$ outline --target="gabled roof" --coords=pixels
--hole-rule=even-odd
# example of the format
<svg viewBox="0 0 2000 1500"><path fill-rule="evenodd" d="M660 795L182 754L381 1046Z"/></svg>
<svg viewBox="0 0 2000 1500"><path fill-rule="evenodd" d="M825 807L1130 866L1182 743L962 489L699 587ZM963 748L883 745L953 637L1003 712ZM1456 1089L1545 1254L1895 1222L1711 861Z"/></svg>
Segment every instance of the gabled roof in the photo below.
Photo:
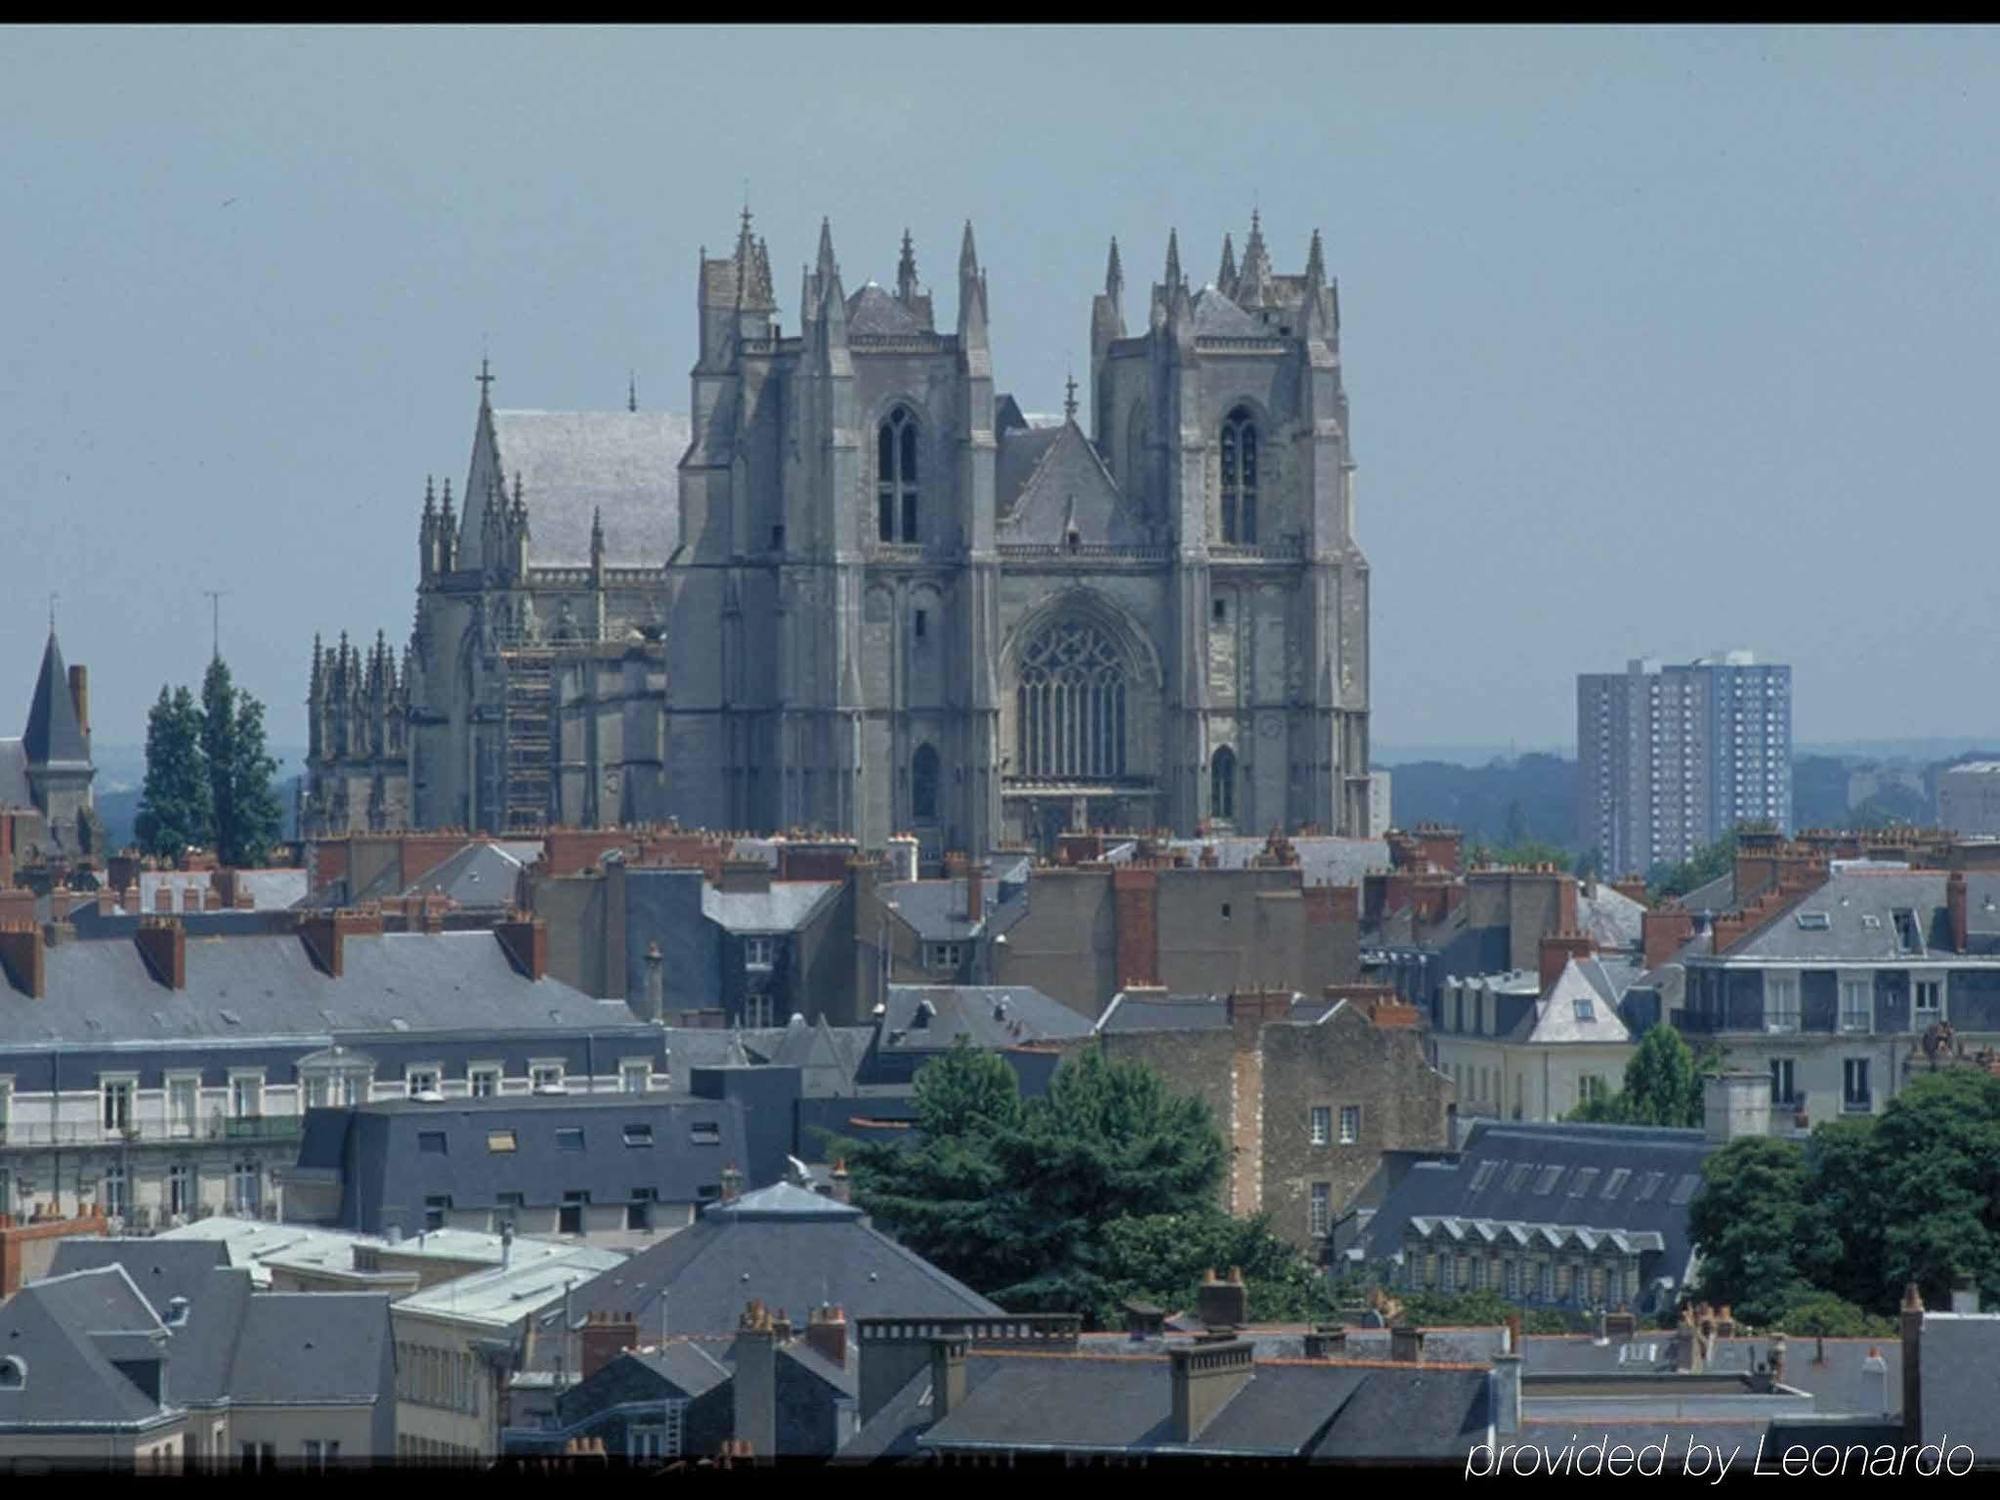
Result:
<svg viewBox="0 0 2000 1500"><path fill-rule="evenodd" d="M575 1289L572 1312L630 1313L645 1330L662 1330L662 1293L666 1333L695 1334L734 1331L746 1302L754 1298L803 1322L809 1308L828 1302L843 1308L849 1320L885 1316L994 1316L1001 1309L871 1226L861 1214L803 1189L784 1184L747 1195L735 1205L711 1205L694 1224Z"/></svg>
<svg viewBox="0 0 2000 1500"><path fill-rule="evenodd" d="M21 1385L0 1386L0 1432L24 1426L142 1425L162 1418L161 1405L114 1367L97 1335L145 1335L165 1341L165 1329L120 1267L108 1266L32 1283L0 1306L0 1356L18 1359L25 1368Z"/></svg>
<svg viewBox="0 0 2000 1500"><path fill-rule="evenodd" d="M1771 919L1716 957L1730 959L1912 962L1924 956L1901 947L1895 914L1898 910L1913 912L1924 955L1947 954L1951 952L1945 903L1948 876L1943 872L1873 869L1835 870L1824 885L1789 902Z"/></svg>
<svg viewBox="0 0 2000 1500"><path fill-rule="evenodd" d="M1523 1018L1511 1040L1531 1044L1604 1043L1618 1044L1632 1042L1630 1032L1616 1010L1615 1002L1571 957L1560 975Z"/></svg>
<svg viewBox="0 0 2000 1500"><path fill-rule="evenodd" d="M1095 448L1072 419L1049 433L1003 437L1003 447L1024 444L1018 458L1033 463L1009 462L1002 476L1010 487L998 490L1003 538L1065 545L1072 532L1081 545L1132 545L1148 540L1148 528L1131 509Z"/></svg>
<svg viewBox="0 0 2000 1500"><path fill-rule="evenodd" d="M1211 995L1165 995L1122 991L1114 997L1091 1029L1105 1034L1162 1031L1226 1030L1230 1025L1227 997ZM1293 995L1287 1020L1295 1024L1315 1024L1337 1008L1337 1001Z"/></svg>
<svg viewBox="0 0 2000 1500"><path fill-rule="evenodd" d="M849 336L874 337L889 337L927 333L932 331L902 302L873 281L865 284L848 298L846 305Z"/></svg>
<svg viewBox="0 0 2000 1500"><path fill-rule="evenodd" d="M774 881L761 891L726 891L705 883L702 892L702 914L732 933L776 933L796 931L809 923L842 889L838 882Z"/></svg>
<svg viewBox="0 0 2000 1500"><path fill-rule="evenodd" d="M659 567L678 544L678 463L690 444L692 426L686 415L662 412L494 410L492 414L498 476L505 494L511 499L514 477L520 475L529 519L529 552L533 563L560 566L588 566L593 515L601 515L607 563ZM461 537L473 539L467 555L476 555L484 501L477 463L465 497Z"/></svg>
<svg viewBox="0 0 2000 1500"><path fill-rule="evenodd" d="M1192 305L1195 334L1204 337L1270 338L1270 330L1232 301L1217 288L1211 285L1203 287L1195 296Z"/></svg>
<svg viewBox="0 0 2000 1500"><path fill-rule="evenodd" d="M22 745L29 765L89 766L90 760L88 745L78 719L58 641L51 628L31 703Z"/></svg>

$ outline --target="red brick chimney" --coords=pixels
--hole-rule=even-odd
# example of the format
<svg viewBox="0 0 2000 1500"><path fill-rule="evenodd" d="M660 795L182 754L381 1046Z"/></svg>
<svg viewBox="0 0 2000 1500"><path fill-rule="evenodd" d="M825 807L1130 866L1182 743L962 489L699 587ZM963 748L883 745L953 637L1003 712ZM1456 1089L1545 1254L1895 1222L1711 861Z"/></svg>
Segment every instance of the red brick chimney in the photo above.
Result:
<svg viewBox="0 0 2000 1500"><path fill-rule="evenodd" d="M580 1378L587 1380L625 1351L637 1345L637 1323L633 1315L591 1312L580 1332Z"/></svg>
<svg viewBox="0 0 2000 1500"><path fill-rule="evenodd" d="M43 998L46 994L45 954L40 926L32 920L0 919L0 968L16 989L29 998Z"/></svg>
<svg viewBox="0 0 2000 1500"><path fill-rule="evenodd" d="M1595 953L1595 945L1590 937L1570 930L1546 936L1541 940L1540 949L1539 974L1541 990L1545 994L1560 977L1568 961L1573 959L1580 962Z"/></svg>
<svg viewBox="0 0 2000 1500"><path fill-rule="evenodd" d="M344 972L344 942L349 936L381 935L384 930L380 908L369 907L311 914L301 919L297 930L315 965L330 977L341 978Z"/></svg>
<svg viewBox="0 0 2000 1500"><path fill-rule="evenodd" d="M1642 874L1629 874L1611 883L1613 890L1642 905L1650 905L1646 880Z"/></svg>
<svg viewBox="0 0 2000 1500"><path fill-rule="evenodd" d="M1120 867L1112 871L1115 925L1116 984L1121 988L1158 985L1158 875L1155 869Z"/></svg>
<svg viewBox="0 0 2000 1500"><path fill-rule="evenodd" d="M548 932L546 920L541 918L519 917L495 926L494 933L516 969L532 981L538 981L547 974Z"/></svg>
<svg viewBox="0 0 2000 1500"><path fill-rule="evenodd" d="M841 1306L823 1305L811 1310L805 1336L805 1344L837 1368L845 1368L848 1337L848 1326Z"/></svg>
<svg viewBox="0 0 2000 1500"><path fill-rule="evenodd" d="M149 971L158 982L173 990L184 990L186 986L186 946L185 929L177 919L142 918L135 934L135 943Z"/></svg>
<svg viewBox="0 0 2000 1500"><path fill-rule="evenodd" d="M1962 871L1954 870L1947 877L1947 906L1951 935L1952 951L1962 954L1968 952L1969 928L1968 893L1966 878Z"/></svg>
<svg viewBox="0 0 2000 1500"><path fill-rule="evenodd" d="M832 1186L830 1195L834 1201L844 1204L851 1203L851 1179L843 1157L836 1160L831 1175Z"/></svg>
<svg viewBox="0 0 2000 1500"><path fill-rule="evenodd" d="M1658 909L1650 909L1642 914L1643 962L1646 969L1652 970L1669 961L1694 934L1694 917L1692 913L1675 905Z"/></svg>
<svg viewBox="0 0 2000 1500"><path fill-rule="evenodd" d="M984 912L983 890L984 874L983 864L977 861L969 861L965 873L967 909L967 920L975 924L982 919Z"/></svg>

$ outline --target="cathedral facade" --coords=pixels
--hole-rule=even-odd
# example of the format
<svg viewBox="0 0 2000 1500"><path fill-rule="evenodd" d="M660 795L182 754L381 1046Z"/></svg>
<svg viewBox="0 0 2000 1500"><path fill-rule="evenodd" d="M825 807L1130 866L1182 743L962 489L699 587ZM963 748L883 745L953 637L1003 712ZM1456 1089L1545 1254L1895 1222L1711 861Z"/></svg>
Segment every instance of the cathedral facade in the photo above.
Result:
<svg viewBox="0 0 2000 1500"><path fill-rule="evenodd" d="M1338 298L1315 233L1301 274L1278 275L1255 217L1239 264L1227 237L1216 280L1191 290L1173 237L1141 327L1128 328L1118 245L1091 311L1089 404L1070 393L1062 419L1031 419L994 385L986 278L968 225L959 254L954 327L941 331L906 234L894 284L847 289L827 226L802 283L796 332L782 329L767 250L745 217L732 255L701 260L691 414L496 410L485 372L466 489L424 496L416 625L399 663L389 645L314 647L304 830L455 826L499 832L657 820L735 830L824 829L877 848L891 832L914 832L929 851L1046 843L1070 827L1369 832L1368 567L1353 535L1353 470L1339 356Z"/></svg>

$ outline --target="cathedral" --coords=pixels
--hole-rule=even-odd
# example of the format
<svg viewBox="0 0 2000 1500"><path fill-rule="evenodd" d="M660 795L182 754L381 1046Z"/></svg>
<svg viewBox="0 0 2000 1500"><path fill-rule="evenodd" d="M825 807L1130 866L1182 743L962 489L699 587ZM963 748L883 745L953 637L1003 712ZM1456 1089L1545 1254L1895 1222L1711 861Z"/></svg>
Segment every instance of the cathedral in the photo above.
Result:
<svg viewBox="0 0 2000 1500"><path fill-rule="evenodd" d="M796 327L783 327L767 249L745 212L732 254L700 260L690 414L496 408L485 366L467 480L424 492L415 625L406 648L314 643L303 832L458 826L497 833L653 821L734 830L820 829L879 847L892 832L914 833L928 854L1050 842L1065 828L1369 833L1368 567L1353 535L1353 468L1340 366L1338 300L1315 232L1301 274L1278 274L1255 214L1239 260L1227 236L1214 282L1191 289L1174 235L1134 328L1116 240L1091 310L1088 403L1071 386L1061 419L1030 417L994 384L988 283L968 224L958 254L954 324L942 330L907 233L892 285L847 286L826 224L800 289Z"/></svg>

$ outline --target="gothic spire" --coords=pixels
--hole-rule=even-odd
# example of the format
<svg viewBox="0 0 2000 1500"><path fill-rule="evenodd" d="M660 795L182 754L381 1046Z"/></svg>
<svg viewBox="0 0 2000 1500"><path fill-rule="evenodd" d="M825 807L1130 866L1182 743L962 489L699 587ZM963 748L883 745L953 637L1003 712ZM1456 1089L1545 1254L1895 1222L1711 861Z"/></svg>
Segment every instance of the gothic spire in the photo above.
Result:
<svg viewBox="0 0 2000 1500"><path fill-rule="evenodd" d="M965 225L962 241L959 265L959 273L962 286L968 278L977 277L979 270L972 223L968 218Z"/></svg>
<svg viewBox="0 0 2000 1500"><path fill-rule="evenodd" d="M634 413L638 412L636 393L636 373L628 370L628 413Z"/></svg>
<svg viewBox="0 0 2000 1500"><path fill-rule="evenodd" d="M1176 229L1170 229L1170 233L1164 278L1166 289L1170 298L1184 280L1181 267Z"/></svg>
<svg viewBox="0 0 2000 1500"><path fill-rule="evenodd" d="M821 282L822 294L826 283L838 275L830 229L830 219L823 217L819 240L817 265L816 270Z"/></svg>
<svg viewBox="0 0 2000 1500"><path fill-rule="evenodd" d="M775 309L775 294L766 242L760 237L757 242L751 265L751 281L756 305L761 308Z"/></svg>
<svg viewBox="0 0 2000 1500"><path fill-rule="evenodd" d="M435 518L435 497L434 476L427 473L423 515L427 522Z"/></svg>
<svg viewBox="0 0 2000 1500"><path fill-rule="evenodd" d="M1066 381L1065 412L1066 421L1074 423L1078 404L1076 398L1077 384L1071 371Z"/></svg>
<svg viewBox="0 0 2000 1500"><path fill-rule="evenodd" d="M1105 287L1105 294L1115 303L1121 300L1124 281L1116 237L1113 236L1110 241Z"/></svg>
<svg viewBox="0 0 2000 1500"><path fill-rule="evenodd" d="M314 639L309 692L309 703L317 703L322 696L324 659L322 637L316 630Z"/></svg>
<svg viewBox="0 0 2000 1500"><path fill-rule="evenodd" d="M1233 291L1237 276L1237 271L1231 235L1226 231L1222 251L1222 255L1216 285L1226 295L1230 295Z"/></svg>
<svg viewBox="0 0 2000 1500"><path fill-rule="evenodd" d="M918 289L917 271L911 234L906 226L903 234L897 278L897 297L907 304L916 296Z"/></svg>
<svg viewBox="0 0 2000 1500"><path fill-rule="evenodd" d="M1322 287L1325 283L1325 271L1323 247L1320 231L1315 227L1311 240L1305 274L1309 284Z"/></svg>
<svg viewBox="0 0 2000 1500"><path fill-rule="evenodd" d="M1257 210L1253 208L1252 223L1249 237L1246 243L1235 300L1247 306L1261 303L1270 285L1273 272L1271 260L1262 234L1260 216Z"/></svg>
<svg viewBox="0 0 2000 1500"><path fill-rule="evenodd" d="M480 373L476 380L481 387L481 411L490 410L490 386L496 378L491 375L489 359L483 353Z"/></svg>
<svg viewBox="0 0 2000 1500"><path fill-rule="evenodd" d="M24 755L31 766L58 764L88 764L89 752L52 620L23 738Z"/></svg>
<svg viewBox="0 0 2000 1500"><path fill-rule="evenodd" d="M601 562L605 549L605 539L601 515L601 507L593 507L593 514L590 546L593 566Z"/></svg>

